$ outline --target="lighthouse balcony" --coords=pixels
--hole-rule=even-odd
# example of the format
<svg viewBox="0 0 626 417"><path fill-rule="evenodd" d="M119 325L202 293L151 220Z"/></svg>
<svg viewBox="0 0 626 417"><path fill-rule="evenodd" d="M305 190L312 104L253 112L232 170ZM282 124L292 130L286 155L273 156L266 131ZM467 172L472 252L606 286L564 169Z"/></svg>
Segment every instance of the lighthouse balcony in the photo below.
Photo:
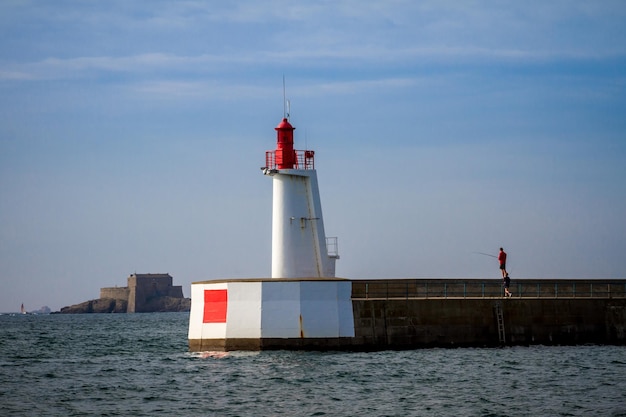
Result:
<svg viewBox="0 0 626 417"><path fill-rule="evenodd" d="M338 259L340 258L338 248L338 238L336 237L326 237L326 239L327 253L330 258Z"/></svg>
<svg viewBox="0 0 626 417"><path fill-rule="evenodd" d="M266 151L266 164L264 168L271 170L278 169L299 169L310 170L315 169L314 162L314 156L315 152L312 150L293 150L293 155L290 157L284 154L285 151L281 150L273 150L271 151Z"/></svg>

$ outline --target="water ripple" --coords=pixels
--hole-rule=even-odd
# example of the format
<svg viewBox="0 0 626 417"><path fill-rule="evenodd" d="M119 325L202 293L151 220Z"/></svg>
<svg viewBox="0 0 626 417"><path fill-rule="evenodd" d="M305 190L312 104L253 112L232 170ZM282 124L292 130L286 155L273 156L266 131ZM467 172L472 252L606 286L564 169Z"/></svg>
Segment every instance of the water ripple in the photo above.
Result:
<svg viewBox="0 0 626 417"><path fill-rule="evenodd" d="M5 416L73 416L96 415L121 416L183 416L192 415L215 416L444 416L457 415L480 416L572 416L593 415L626 416L626 347L608 346L546 347L541 346L494 349L433 349L365 353L315 352L188 352L186 336L188 315L179 313L160 314L49 316L0 316L0 402Z"/></svg>

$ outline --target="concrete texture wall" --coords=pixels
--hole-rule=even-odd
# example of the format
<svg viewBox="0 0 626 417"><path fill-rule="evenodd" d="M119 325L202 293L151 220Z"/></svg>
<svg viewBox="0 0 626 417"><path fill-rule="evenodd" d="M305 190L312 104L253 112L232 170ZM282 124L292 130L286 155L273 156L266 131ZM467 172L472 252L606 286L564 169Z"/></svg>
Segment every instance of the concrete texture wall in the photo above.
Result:
<svg viewBox="0 0 626 417"><path fill-rule="evenodd" d="M502 313L505 344L529 345L534 344L626 344L626 280L522 280L512 283L513 298L502 298L501 280L368 280L353 282L353 303L355 322L355 334L354 345L362 349L410 348L436 346L496 346L501 344L496 312L499 304Z"/></svg>
<svg viewBox="0 0 626 417"><path fill-rule="evenodd" d="M496 346L500 344L496 314L496 303L500 303L502 310L506 344L528 345L533 344L582 344L587 343L610 344L626 344L626 299L530 299L514 300L508 299L499 301L486 299L423 299L419 300L353 300L355 320L355 336L354 345L365 349L408 348L438 346L446 347L463 346Z"/></svg>

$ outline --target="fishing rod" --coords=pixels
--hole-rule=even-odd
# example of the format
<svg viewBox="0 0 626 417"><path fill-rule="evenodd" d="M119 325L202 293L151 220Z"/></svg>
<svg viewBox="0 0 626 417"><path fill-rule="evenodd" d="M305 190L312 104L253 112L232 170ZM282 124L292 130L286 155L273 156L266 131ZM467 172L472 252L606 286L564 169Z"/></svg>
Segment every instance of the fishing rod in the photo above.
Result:
<svg viewBox="0 0 626 417"><path fill-rule="evenodd" d="M480 252L472 252L475 254L479 254L495 258L497 258L497 256L486 253Z"/></svg>
<svg viewBox="0 0 626 417"><path fill-rule="evenodd" d="M471 253L487 256L498 259L498 256L497 256L490 254L482 252L473 252ZM508 272L507 275L505 276L508 276Z"/></svg>

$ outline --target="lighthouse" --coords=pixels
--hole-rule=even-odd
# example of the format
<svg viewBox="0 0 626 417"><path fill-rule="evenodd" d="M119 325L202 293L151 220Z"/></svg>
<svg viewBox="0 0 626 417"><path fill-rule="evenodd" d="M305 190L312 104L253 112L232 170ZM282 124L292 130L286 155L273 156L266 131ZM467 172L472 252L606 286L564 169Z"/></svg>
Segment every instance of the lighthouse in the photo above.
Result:
<svg viewBox="0 0 626 417"><path fill-rule="evenodd" d="M271 278L301 278L312 277L319 278L335 276L335 262L339 257L336 237L326 239L316 171L314 162L315 152L311 150L294 150L294 128L286 117L275 128L277 135L276 150L266 152L266 164L262 169L264 174L271 177L273 181L272 242L272 257Z"/></svg>
<svg viewBox="0 0 626 417"><path fill-rule="evenodd" d="M315 163L315 152L311 150L295 150L294 145L294 128L285 116L276 128L276 149L266 152L262 173L272 178L272 258L270 278L221 279L193 282L191 290L191 306L188 337L190 351L214 351L286 349L315 350L349 349L354 340L354 319L351 295L352 284L350 280L335 277L335 262L339 257L336 238L327 238L325 234Z"/></svg>

